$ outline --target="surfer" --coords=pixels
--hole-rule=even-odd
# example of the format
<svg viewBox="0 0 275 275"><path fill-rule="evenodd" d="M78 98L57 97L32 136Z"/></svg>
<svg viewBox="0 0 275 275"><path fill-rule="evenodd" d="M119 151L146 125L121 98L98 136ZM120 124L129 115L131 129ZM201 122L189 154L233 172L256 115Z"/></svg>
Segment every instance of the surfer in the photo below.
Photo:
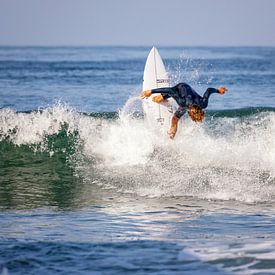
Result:
<svg viewBox="0 0 275 275"><path fill-rule="evenodd" d="M168 133L172 140L175 136L177 131L178 123L179 119L185 114L187 110L190 117L193 121L198 122L202 122L205 116L203 109L207 108L210 95L214 93L224 94L228 90L224 87L217 88L208 88L205 92L203 96L201 96L189 85L185 83L180 83L173 87L161 88L143 91L141 95L141 99L147 98L156 93L160 93L160 95L154 96L151 101L161 104L166 100L171 97L176 101L179 106L175 113L174 113L171 121L171 125L170 129Z"/></svg>

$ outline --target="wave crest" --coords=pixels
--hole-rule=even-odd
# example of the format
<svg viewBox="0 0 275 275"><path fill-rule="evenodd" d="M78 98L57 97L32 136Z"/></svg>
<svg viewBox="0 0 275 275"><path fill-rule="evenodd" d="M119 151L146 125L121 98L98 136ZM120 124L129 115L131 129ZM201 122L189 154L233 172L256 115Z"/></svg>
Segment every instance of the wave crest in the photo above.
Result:
<svg viewBox="0 0 275 275"><path fill-rule="evenodd" d="M236 112L240 115L226 115L225 111L208 113L206 121L202 124L195 124L187 119L182 120L176 140L169 140L166 133L167 129L156 130L151 128L141 116L137 117L125 112L120 112L120 116L114 115L105 116L81 114L65 105L55 105L44 110L27 113L17 113L10 109L0 109L1 126L0 131L0 146L7 140L16 146L25 145L48 152L52 154L65 150L71 154L70 162L77 174L84 178L85 182L98 183L106 188L114 188L119 191L149 196L193 196L206 199L231 199L249 202L275 200L275 115L274 111L264 110L244 115L242 110Z"/></svg>

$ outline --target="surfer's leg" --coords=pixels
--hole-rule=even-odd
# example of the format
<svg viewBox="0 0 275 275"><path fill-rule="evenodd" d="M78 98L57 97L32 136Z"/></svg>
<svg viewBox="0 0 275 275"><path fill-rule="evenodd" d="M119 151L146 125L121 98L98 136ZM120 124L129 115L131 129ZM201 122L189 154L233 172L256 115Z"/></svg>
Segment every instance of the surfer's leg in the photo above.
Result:
<svg viewBox="0 0 275 275"><path fill-rule="evenodd" d="M179 119L183 116L186 111L186 108L180 106L173 116L171 122L171 126L169 131L168 134L172 140L174 138L177 132L178 123Z"/></svg>
<svg viewBox="0 0 275 275"><path fill-rule="evenodd" d="M170 129L168 133L169 136L172 140L175 136L177 131L177 127L179 118L174 114L171 121L171 125Z"/></svg>

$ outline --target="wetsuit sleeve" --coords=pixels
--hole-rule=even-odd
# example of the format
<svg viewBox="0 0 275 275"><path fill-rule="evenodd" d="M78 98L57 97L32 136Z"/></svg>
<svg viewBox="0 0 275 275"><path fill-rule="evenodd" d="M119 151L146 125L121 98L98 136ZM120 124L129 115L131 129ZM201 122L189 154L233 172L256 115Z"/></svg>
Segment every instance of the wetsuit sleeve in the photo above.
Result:
<svg viewBox="0 0 275 275"><path fill-rule="evenodd" d="M187 109L186 107L179 106L176 112L175 111L175 116L180 119L185 113L186 113Z"/></svg>
<svg viewBox="0 0 275 275"><path fill-rule="evenodd" d="M164 97L165 98L173 97L177 92L176 93L175 89L168 87L170 88L161 88L153 89L151 90L152 94L157 93L161 93Z"/></svg>
<svg viewBox="0 0 275 275"><path fill-rule="evenodd" d="M213 88L208 88L205 92L202 99L200 106L200 107L204 109L205 108L207 108L210 95L214 93L219 93L219 91L217 89Z"/></svg>

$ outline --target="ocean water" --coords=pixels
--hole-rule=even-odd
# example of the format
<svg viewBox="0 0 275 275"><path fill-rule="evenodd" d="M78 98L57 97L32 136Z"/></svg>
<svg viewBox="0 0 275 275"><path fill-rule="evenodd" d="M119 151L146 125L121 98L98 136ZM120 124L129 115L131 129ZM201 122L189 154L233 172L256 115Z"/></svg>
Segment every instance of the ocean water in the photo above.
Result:
<svg viewBox="0 0 275 275"><path fill-rule="evenodd" d="M189 82L201 95L207 87L226 86L229 91L224 95L212 95L203 124L196 124L184 116L175 140L170 140L164 128L157 129L150 127L138 96L142 86L143 69L150 47L0 47L0 275L15 274L275 274L275 48L237 47L160 47L159 51L168 70L171 85L181 81Z"/></svg>

